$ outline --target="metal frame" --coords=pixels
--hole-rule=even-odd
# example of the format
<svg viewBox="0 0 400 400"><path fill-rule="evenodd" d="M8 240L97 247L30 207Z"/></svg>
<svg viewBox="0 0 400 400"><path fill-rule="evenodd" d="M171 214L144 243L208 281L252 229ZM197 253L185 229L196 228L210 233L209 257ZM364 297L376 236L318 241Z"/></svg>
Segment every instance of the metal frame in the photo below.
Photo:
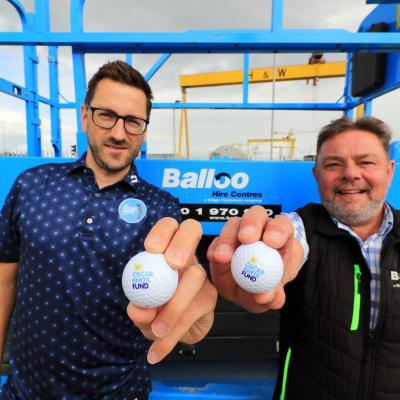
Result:
<svg viewBox="0 0 400 400"><path fill-rule="evenodd" d="M382 88L370 96L363 98L354 98L350 95L351 69L351 53L361 51L390 53L397 57L400 50L400 33L397 28L385 33L350 32L343 30L286 30L282 29L283 13L283 0L272 0L271 29L261 30L220 30L192 31L176 33L118 33L112 32L92 33L84 32L83 19L85 0L71 0L70 9L71 32L50 32L49 0L35 0L35 14L27 13L19 0L7 0L17 11L21 20L22 32L0 32L0 45L20 45L24 48L25 87L0 78L0 91L19 98L26 102L27 135L28 156L41 156L41 140L39 110L39 101L51 107L51 141L56 157L60 157L62 145L60 121L60 109L75 108L77 125L77 149L79 155L87 148L86 137L82 130L80 119L80 106L83 102L86 86L84 55L88 53L127 53L127 60L131 62L131 53L163 53L161 57L145 75L148 80L152 78L173 53L244 53L244 69L243 94L241 102L203 103L189 102L184 104L175 102L154 103L153 107L161 109L251 109L294 110L322 110L343 111L347 116L352 116L354 107L364 103L366 112L371 113L371 100L399 87L400 80L393 85ZM327 103L249 103L248 98L248 78L250 53L300 52L349 52L346 84L341 102ZM58 46L70 46L72 50L75 91L75 102L67 103L60 103L58 80ZM38 92L37 64L38 60L36 49L37 45L48 46L50 98L43 98ZM399 0L374 0L375 3L393 3L378 6L364 22L373 20L384 15L394 24ZM145 146L142 150L142 156L147 155Z"/></svg>

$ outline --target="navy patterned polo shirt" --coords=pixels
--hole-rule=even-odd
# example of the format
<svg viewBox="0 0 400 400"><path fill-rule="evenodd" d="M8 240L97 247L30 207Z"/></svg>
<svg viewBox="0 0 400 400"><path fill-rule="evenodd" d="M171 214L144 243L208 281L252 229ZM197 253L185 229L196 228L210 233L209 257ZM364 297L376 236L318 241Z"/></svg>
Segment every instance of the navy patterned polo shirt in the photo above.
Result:
<svg viewBox="0 0 400 400"><path fill-rule="evenodd" d="M10 362L11 367L8 381L1 390L0 399L36 400L53 399L104 399L127 400L149 392L151 388L148 365L146 359L149 343L126 315L127 300L121 286L122 271L128 260L143 249L144 240L150 229L160 218L169 216L181 221L178 199L139 178L134 164L124 179L113 185L99 190L92 171L86 167L84 157L72 163L42 165L25 171L18 177L7 198L2 211L0 223L0 262L18 262L17 298L13 317Z"/></svg>

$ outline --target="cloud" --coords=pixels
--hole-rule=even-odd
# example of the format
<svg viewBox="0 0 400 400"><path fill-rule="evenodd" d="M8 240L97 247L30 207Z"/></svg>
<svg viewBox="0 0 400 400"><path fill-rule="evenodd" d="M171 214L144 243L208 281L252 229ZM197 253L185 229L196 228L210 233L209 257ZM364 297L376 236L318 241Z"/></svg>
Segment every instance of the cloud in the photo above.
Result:
<svg viewBox="0 0 400 400"><path fill-rule="evenodd" d="M2 97L0 97L0 152L13 150L22 151L26 150L26 127L25 120L21 118L21 114L25 111L21 110L18 110L18 106L16 110L8 108L3 107L2 102Z"/></svg>
<svg viewBox="0 0 400 400"><path fill-rule="evenodd" d="M147 1L113 0L111 7L109 0L86 0L84 12L84 25L86 31L149 32L182 32L191 30L248 29L270 29L271 0L191 0ZM221 145L242 142L255 137L270 137L272 130L285 134L292 129L297 138L297 155L314 149L316 134L322 125L341 114L336 112L294 111L188 110L189 122L190 146L193 151L208 152ZM364 17L373 9L374 5L366 5L364 0L339 0L334 2L326 0L285 0L283 28L288 29L344 29L356 31ZM181 98L179 75L184 74L242 69L244 56L236 54L174 54L150 81L157 102L173 102ZM343 90L343 78L320 80L317 87L307 86L304 81L276 83L274 99L271 84L250 85L249 94L250 101L275 102L335 102L341 97ZM178 140L180 111L164 110L154 110L149 130L149 152L172 152ZM239 102L242 98L241 86L221 87L216 88L190 89L187 96L190 101L221 102ZM23 84L22 51L16 47L0 47L0 56L3 61L0 74L4 78ZM395 138L400 139L400 122L391 104L399 104L400 92L396 91L374 101L373 113L388 122L395 132ZM75 95L74 90L71 52L70 48L59 48L60 92L64 98L73 102ZM70 0L54 0L49 3L52 31L70 31ZM0 25L3 30L20 30L18 15L8 3L0 0ZM122 54L86 54L86 71L88 79L105 61L126 57ZM75 118L72 111L62 112L62 128L65 147L73 143L75 132ZM48 94L47 48L38 48L40 88L41 93ZM133 64L144 74L150 69L160 56L159 54L134 54ZM304 64L310 55L304 54L276 54L275 65ZM250 58L250 68L272 66L273 54L252 54ZM7 135L19 137L11 126L8 110L13 110L13 105L7 105L7 111L0 116L7 121ZM44 142L49 143L46 116L43 110L42 121ZM343 60L346 55L330 53L324 56L329 61ZM34 12L34 0L20 0L29 12ZM17 112L21 121L24 114L24 107L20 107Z"/></svg>

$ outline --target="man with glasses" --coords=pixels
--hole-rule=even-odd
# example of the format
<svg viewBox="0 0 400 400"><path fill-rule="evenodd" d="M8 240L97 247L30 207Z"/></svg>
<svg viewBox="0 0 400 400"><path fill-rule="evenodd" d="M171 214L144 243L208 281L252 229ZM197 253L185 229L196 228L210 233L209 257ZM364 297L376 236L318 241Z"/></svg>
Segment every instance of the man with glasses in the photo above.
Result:
<svg viewBox="0 0 400 400"><path fill-rule="evenodd" d="M103 65L89 82L85 103L81 108L81 121L88 138L88 150L80 159L71 163L42 165L26 171L18 177L4 205L0 222L0 362L11 314L13 310L10 370L7 382L0 391L0 399L111 399L120 400L147 399L151 388L148 363L157 363L171 351L177 342L194 343L202 339L211 328L216 300L216 291L205 276L195 257L195 250L202 234L200 224L192 219L182 222L177 199L140 178L133 161L138 154L145 137L150 116L152 91L140 73L124 62L116 61ZM144 249L157 253L164 253L171 266L180 271L180 279L176 293L166 305L157 309L141 309L128 302L121 288L121 277L124 266L131 257Z"/></svg>
<svg viewBox="0 0 400 400"><path fill-rule="evenodd" d="M110 110L107 110L102 108L87 106L93 113L93 122L98 126L107 129L111 129L115 126L119 119L121 119L124 121L124 125L126 132L132 135L143 135L147 128L149 121L135 116L121 116L117 114Z"/></svg>

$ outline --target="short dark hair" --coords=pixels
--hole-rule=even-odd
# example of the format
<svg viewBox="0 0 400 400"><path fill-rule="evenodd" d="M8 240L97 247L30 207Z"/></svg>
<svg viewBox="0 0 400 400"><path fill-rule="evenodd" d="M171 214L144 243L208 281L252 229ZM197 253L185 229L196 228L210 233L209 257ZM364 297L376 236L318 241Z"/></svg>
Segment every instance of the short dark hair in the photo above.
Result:
<svg viewBox="0 0 400 400"><path fill-rule="evenodd" d="M389 148L392 136L390 128L382 121L374 117L363 117L354 121L346 117L342 117L333 121L329 124L322 128L318 136L317 145L317 158L318 160L318 155L322 146L325 142L338 134L351 130L358 130L370 132L376 136L380 141L389 159Z"/></svg>
<svg viewBox="0 0 400 400"><path fill-rule="evenodd" d="M119 60L117 61L109 62L100 67L90 80L88 84L87 92L85 98L85 104L90 105L91 102L94 96L95 90L100 81L107 78L120 83L129 85L143 91L146 97L147 101L146 103L147 119L149 119L152 106L153 95L150 86L141 73L127 63Z"/></svg>

